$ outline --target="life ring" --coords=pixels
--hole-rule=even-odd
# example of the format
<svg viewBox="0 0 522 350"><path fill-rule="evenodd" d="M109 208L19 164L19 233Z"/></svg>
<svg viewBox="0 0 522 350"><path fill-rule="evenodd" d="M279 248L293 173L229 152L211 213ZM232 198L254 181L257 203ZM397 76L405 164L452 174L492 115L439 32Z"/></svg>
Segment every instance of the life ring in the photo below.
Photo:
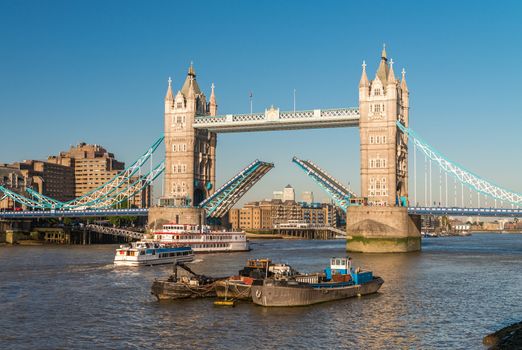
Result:
<svg viewBox="0 0 522 350"><path fill-rule="evenodd" d="M261 290L257 289L259 290L256 290L255 294L257 298L260 298L262 294Z"/></svg>

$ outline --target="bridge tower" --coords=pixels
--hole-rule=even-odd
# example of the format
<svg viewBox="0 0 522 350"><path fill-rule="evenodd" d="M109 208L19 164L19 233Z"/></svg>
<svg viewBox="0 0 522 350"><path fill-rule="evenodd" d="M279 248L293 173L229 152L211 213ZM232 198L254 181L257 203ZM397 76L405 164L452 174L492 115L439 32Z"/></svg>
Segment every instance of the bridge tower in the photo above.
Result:
<svg viewBox="0 0 522 350"><path fill-rule="evenodd" d="M363 62L361 79L359 83L360 147L361 196L368 199L368 205L363 207L350 207L347 214L348 250L353 251L379 252L420 250L419 218L407 215L408 197L408 158L407 137L398 130L395 122L399 121L407 127L409 120L409 93L403 68L401 80L396 79L393 67L393 60L388 60L385 48L383 48L379 65L374 79L370 81L367 76L365 62Z"/></svg>
<svg viewBox="0 0 522 350"><path fill-rule="evenodd" d="M408 124L409 94L403 69L402 81L398 81L395 77L393 66L393 60L388 61L386 52L383 48L379 65L374 80L369 81L366 74L366 64L363 62L363 73L359 84L360 138L361 164L361 195L368 198L369 204L385 206L407 206L408 191L407 187L408 179L407 158L408 154L407 141L397 129L396 122L401 121L407 128Z"/></svg>
<svg viewBox="0 0 522 350"><path fill-rule="evenodd" d="M202 222L204 214L202 209L197 208L198 204L213 193L215 185L216 134L204 129L197 129L193 127L195 117L208 115L215 116L217 112L217 105L213 83L209 103L197 83L195 71L192 62L182 87L174 96L172 88L172 81L169 77L164 107L165 161L165 167L163 193L157 209L153 209L149 217L149 223L157 226L167 221L192 224Z"/></svg>

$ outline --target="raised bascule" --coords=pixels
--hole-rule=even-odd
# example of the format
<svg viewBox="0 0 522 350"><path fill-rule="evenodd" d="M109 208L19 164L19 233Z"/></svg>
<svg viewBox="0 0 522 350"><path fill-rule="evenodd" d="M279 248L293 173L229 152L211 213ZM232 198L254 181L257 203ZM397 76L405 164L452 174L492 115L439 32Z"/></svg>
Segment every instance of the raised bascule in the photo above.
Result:
<svg viewBox="0 0 522 350"><path fill-rule="evenodd" d="M522 215L522 195L502 188L461 167L441 154L409 128L409 92L403 68L400 80L395 76L393 64L383 48L374 80L368 79L364 61L359 86L359 107L289 111L281 111L273 106L260 113L219 115L214 85L212 85L209 101L197 83L195 70L192 63L181 89L174 93L170 77L164 102L164 134L135 162L103 186L69 202L61 202L28 189L29 198L0 185L0 197L7 197L32 211L0 213L0 218L80 217L94 215L148 215L150 228L158 227L167 222L198 224L224 217L230 208L272 168L273 164L257 160L249 164L223 185L216 189L216 150L218 133L246 132L316 128L359 127L361 188L359 196L313 162L294 157L292 161L318 184L347 215L347 250L363 252L404 252L420 250L420 215L471 215L517 217ZM157 206L148 209L122 209L117 206L154 181L162 171L164 175L163 192ZM426 169L424 176L424 205L419 207L417 199L417 149L425 157ZM408 160L408 143L413 146L413 207L410 203ZM433 200L432 163L439 168L439 206ZM152 162L153 154L163 141L165 146L165 159L153 166ZM464 188L477 195L478 207L465 204ZM479 205L481 196L494 200L495 206L483 208ZM497 208L497 202L510 204L511 208ZM460 184L460 206L457 199L457 184ZM453 190L448 180L453 179Z"/></svg>

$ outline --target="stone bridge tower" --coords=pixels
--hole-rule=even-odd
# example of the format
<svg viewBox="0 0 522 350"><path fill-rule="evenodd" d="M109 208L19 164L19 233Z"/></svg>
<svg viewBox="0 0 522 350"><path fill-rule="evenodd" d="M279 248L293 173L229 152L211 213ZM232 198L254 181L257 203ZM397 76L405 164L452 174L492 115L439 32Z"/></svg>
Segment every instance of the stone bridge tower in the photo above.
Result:
<svg viewBox="0 0 522 350"><path fill-rule="evenodd" d="M395 78L392 59L388 62L385 48L383 48L379 65L374 79L370 81L367 76L365 63L363 62L362 76L359 85L360 138L361 170L361 196L368 199L368 205L357 207L349 207L347 215L347 250L366 252L402 252L420 250L420 217L408 215L408 158L407 137L395 126L398 120L407 127L409 120L409 93L405 78L405 73L403 69L401 82Z"/></svg>
<svg viewBox="0 0 522 350"><path fill-rule="evenodd" d="M208 115L215 116L217 112L217 106L213 83L211 89L210 101L207 102L205 94L200 90L193 65L191 63L182 88L174 95L172 88L172 81L169 77L167 92L165 98L164 123L165 147L165 167L163 193L159 203L159 209L155 209L149 215L149 224L157 225L161 222L170 221L193 224L201 222L204 213L196 206L213 193L215 184L216 134L205 130L195 129L193 125L196 116Z"/></svg>
<svg viewBox="0 0 522 350"><path fill-rule="evenodd" d="M361 197L367 197L370 205L391 206L407 206L408 190L408 170L407 161L408 157L407 140L397 129L396 122L399 121L408 127L409 94L406 83L404 69L400 83L394 76L393 60L388 61L385 49L383 48L379 65L374 79L369 82L366 72L366 64L363 62L363 73L359 84L360 138L361 162Z"/></svg>

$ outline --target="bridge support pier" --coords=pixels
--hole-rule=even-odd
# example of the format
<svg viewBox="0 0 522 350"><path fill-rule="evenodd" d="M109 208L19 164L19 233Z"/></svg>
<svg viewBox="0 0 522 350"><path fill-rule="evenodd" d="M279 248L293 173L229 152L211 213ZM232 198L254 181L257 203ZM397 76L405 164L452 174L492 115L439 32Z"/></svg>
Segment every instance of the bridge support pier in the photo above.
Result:
<svg viewBox="0 0 522 350"><path fill-rule="evenodd" d="M200 225L205 224L205 210L201 208L187 207L152 207L149 209L148 220L148 224L149 230L152 229L156 230L161 229L163 224L172 223L183 224Z"/></svg>
<svg viewBox="0 0 522 350"><path fill-rule="evenodd" d="M350 206L347 212L347 241L346 250L352 252L388 253L421 251L420 215L409 215L406 207L354 206Z"/></svg>

